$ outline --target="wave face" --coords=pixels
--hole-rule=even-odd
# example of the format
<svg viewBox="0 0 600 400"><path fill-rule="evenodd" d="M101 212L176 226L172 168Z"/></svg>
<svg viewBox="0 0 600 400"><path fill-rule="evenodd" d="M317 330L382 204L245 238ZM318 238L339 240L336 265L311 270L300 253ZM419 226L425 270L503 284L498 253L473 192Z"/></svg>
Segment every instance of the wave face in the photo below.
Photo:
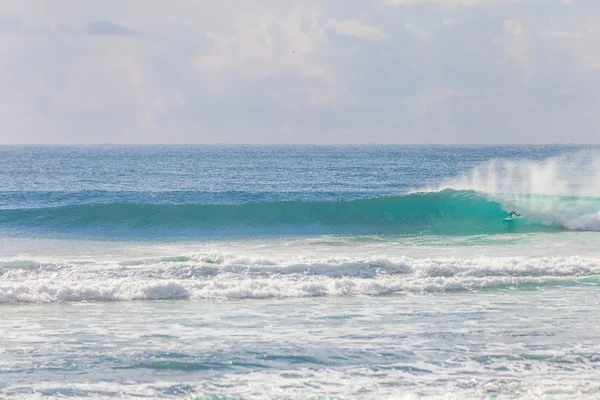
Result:
<svg viewBox="0 0 600 400"><path fill-rule="evenodd" d="M12 233L42 232L51 233L117 237L139 236L144 237L195 237L270 235L336 234L422 234L426 233L456 235L500 233L516 227L507 227L502 224L507 212L499 202L488 199L472 191L454 190L444 190L440 192L425 192L347 201L295 201L222 205L198 204L133 204L121 203L72 205L44 208L0 209L0 228ZM531 218L518 223L520 231L553 231L561 228L552 222Z"/></svg>

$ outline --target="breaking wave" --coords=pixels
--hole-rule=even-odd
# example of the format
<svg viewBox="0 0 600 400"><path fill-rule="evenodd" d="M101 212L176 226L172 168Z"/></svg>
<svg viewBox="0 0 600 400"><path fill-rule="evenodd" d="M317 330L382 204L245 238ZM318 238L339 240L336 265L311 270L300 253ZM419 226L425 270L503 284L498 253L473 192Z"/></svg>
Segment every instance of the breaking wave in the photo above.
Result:
<svg viewBox="0 0 600 400"><path fill-rule="evenodd" d="M11 233L49 233L117 237L208 237L229 236L328 234L417 234L428 233L448 235L491 234L507 231L503 221L511 204L492 199L471 190L448 190L436 192L424 192L347 201L327 202L296 201L223 205L197 204L137 204L115 203L73 205L44 208L22 208L0 209L0 230ZM522 220L518 228L525 232L554 231L565 228L595 229L595 225L581 222L572 226L556 217L532 213ZM593 198L593 206L600 211L600 199ZM535 207L530 210L521 207L520 212L534 211Z"/></svg>
<svg viewBox="0 0 600 400"><path fill-rule="evenodd" d="M0 303L30 302L168 300L210 299L291 298L323 296L373 296L408 293L459 291L580 284L593 285L600 283L600 259L577 257L544 257L528 258L520 257L498 258L490 257L413 259L405 257L360 259L339 257L326 259L246 257L220 254L197 256L187 256L148 260L138 260L116 263L91 262L85 263L60 263L13 260L0 263Z"/></svg>

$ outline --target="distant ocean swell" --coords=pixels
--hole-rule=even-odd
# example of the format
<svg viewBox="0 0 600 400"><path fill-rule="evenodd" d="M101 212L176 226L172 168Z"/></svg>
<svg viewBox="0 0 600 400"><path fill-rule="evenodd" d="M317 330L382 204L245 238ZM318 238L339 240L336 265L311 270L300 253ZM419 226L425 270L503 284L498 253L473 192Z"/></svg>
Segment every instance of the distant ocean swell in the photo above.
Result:
<svg viewBox="0 0 600 400"><path fill-rule="evenodd" d="M216 299L275 298L334 296L382 295L404 293L438 292L533 287L552 285L597 285L600 281L600 259L579 257L497 258L490 257L421 259L397 258L361 259L339 258L317 259L267 259L214 254L202 256L186 256L152 260L135 260L119 263L97 262L45 262L21 260L0 261L0 303L24 302L103 301Z"/></svg>
<svg viewBox="0 0 600 400"><path fill-rule="evenodd" d="M523 205L517 210L526 214L517 227L521 232L544 232L565 229L597 230L600 226L596 214L588 218L586 213L600 210L600 199L586 199L586 209L575 215L571 206L569 220L548 212L537 214L539 204L548 204L548 196L524 195L517 199L512 197L506 203L497 197L493 199L469 190L447 190L436 192L424 192L346 201L285 201L265 203L221 204L170 204L100 203L67 205L55 207L7 208L0 209L0 231L27 234L49 233L117 237L137 236L144 237L193 237L326 234L413 234L428 233L448 235L492 234L505 232L507 228L503 223L509 207ZM579 204L576 200L553 197L553 202Z"/></svg>

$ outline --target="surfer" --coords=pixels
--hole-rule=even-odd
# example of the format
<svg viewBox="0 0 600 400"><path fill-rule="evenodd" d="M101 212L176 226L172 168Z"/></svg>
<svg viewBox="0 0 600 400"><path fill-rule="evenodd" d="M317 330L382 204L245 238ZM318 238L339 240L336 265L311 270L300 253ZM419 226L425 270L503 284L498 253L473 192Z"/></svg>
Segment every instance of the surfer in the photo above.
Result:
<svg viewBox="0 0 600 400"><path fill-rule="evenodd" d="M515 211L511 211L508 217L506 218L502 221L505 226L506 224L506 227L511 229L515 227L514 223L515 224L516 224L519 217L521 217L521 214L520 214Z"/></svg>

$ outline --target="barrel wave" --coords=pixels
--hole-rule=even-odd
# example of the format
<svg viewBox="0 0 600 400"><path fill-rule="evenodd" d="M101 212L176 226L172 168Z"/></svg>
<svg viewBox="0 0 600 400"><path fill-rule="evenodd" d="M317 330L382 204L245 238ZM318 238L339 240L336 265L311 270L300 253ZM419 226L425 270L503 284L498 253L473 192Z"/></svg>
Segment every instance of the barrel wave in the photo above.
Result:
<svg viewBox="0 0 600 400"><path fill-rule="evenodd" d="M29 232L117 237L230 237L323 234L425 234L460 235L501 233L516 228L504 226L503 219L508 215L500 203L468 190L444 190L437 192L423 192L394 196L385 196L356 200L332 202L320 202L294 201L222 205L192 204L142 204L118 203L84 204L45 208L0 209L0 229L15 234L25 234ZM518 229L525 231L544 231L560 229L557 225L532 219L520 222Z"/></svg>

